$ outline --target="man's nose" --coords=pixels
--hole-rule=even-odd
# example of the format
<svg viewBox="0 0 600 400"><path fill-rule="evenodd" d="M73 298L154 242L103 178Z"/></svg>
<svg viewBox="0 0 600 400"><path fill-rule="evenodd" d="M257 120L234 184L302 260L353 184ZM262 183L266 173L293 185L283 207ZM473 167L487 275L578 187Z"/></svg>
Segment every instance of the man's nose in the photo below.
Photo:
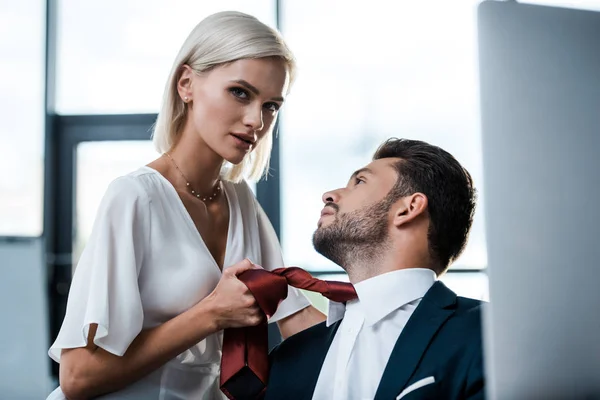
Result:
<svg viewBox="0 0 600 400"><path fill-rule="evenodd" d="M338 190L334 190L326 192L322 195L322 199L323 203L336 203L338 202L340 197L339 192Z"/></svg>

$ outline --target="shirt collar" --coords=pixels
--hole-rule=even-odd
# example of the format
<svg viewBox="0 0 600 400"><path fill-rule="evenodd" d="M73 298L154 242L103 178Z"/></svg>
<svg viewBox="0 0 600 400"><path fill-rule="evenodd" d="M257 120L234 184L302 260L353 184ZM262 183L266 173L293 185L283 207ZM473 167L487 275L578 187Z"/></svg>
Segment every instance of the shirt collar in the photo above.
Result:
<svg viewBox="0 0 600 400"><path fill-rule="evenodd" d="M417 268L409 268L390 272L373 277L356 284L355 288L359 300L353 300L349 305L359 304L363 311L366 325L372 326L397 309L415 300L422 298L436 281L436 275L431 269ZM329 326L343 318L346 308L346 304L330 301L326 325Z"/></svg>

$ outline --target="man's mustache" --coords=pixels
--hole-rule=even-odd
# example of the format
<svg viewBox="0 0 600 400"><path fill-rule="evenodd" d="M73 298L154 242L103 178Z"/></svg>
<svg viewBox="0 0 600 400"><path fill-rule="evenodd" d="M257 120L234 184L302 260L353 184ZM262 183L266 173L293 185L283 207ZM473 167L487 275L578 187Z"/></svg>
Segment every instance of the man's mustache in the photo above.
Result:
<svg viewBox="0 0 600 400"><path fill-rule="evenodd" d="M325 208L328 207L329 207L335 210L336 212L336 214L339 210L339 206L335 203L331 202L327 202L324 206Z"/></svg>

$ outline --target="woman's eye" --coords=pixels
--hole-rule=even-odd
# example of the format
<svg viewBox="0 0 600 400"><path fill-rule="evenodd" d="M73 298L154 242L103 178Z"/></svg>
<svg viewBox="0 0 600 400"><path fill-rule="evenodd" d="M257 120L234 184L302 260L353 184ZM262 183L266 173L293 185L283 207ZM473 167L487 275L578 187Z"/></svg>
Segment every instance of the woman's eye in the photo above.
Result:
<svg viewBox="0 0 600 400"><path fill-rule="evenodd" d="M265 104L264 107L273 112L277 112L280 108L280 106L279 104L270 102Z"/></svg>
<svg viewBox="0 0 600 400"><path fill-rule="evenodd" d="M362 178L356 177L355 180L355 185L362 184L360 183L365 183L365 182Z"/></svg>
<svg viewBox="0 0 600 400"><path fill-rule="evenodd" d="M230 91L234 96L240 99L248 99L249 97L248 92L243 89L235 87L233 88L231 88Z"/></svg>

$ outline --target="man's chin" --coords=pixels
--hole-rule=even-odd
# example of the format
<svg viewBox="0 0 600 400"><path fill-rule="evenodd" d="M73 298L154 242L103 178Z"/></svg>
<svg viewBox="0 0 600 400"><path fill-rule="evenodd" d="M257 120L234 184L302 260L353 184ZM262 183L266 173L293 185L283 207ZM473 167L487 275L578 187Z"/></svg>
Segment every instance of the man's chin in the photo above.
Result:
<svg viewBox="0 0 600 400"><path fill-rule="evenodd" d="M324 229L330 226L334 223L334 220L332 219L328 219L327 216L323 216L325 217L321 217L317 223L317 231L321 230L319 229Z"/></svg>

